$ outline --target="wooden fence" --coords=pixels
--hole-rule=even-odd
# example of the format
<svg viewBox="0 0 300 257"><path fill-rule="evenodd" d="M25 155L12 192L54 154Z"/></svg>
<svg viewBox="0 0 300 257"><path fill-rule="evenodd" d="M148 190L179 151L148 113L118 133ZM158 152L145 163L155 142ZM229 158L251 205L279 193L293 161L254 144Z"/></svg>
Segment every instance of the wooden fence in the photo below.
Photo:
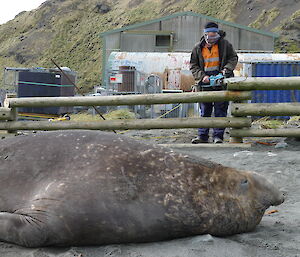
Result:
<svg viewBox="0 0 300 257"><path fill-rule="evenodd" d="M255 129L251 128L251 116L267 116L282 115L287 116L296 115L300 115L300 103L274 103L270 104L246 103L241 103L245 100L250 100L252 95L251 90L300 90L300 77L286 77L284 78L246 78L242 80L231 79L227 79L228 91L221 91L199 92L175 94L158 94L136 95L108 96L74 97L42 97L20 98L8 98L5 100L4 107L0 108L0 126L0 130L14 131L21 130L56 130L79 129L105 130L132 129L159 129L211 127L226 128L232 128L230 134L234 141L241 141L243 137L278 137L282 136L287 137L300 137L300 129ZM24 107L85 106L109 106L132 105L142 105L184 103L207 102L216 102L218 101L232 101L231 109L232 117L220 118L221 117L201 118L155 119L123 120L111 120L92 122L74 122L70 121L66 122L30 121L17 121L17 107Z"/></svg>

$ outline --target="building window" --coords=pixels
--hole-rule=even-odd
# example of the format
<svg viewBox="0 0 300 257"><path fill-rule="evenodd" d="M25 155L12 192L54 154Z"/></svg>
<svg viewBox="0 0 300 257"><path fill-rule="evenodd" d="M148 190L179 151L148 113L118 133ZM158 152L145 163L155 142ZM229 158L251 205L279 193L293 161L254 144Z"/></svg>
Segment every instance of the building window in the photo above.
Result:
<svg viewBox="0 0 300 257"><path fill-rule="evenodd" d="M156 35L156 45L154 46L159 47L170 47L170 44L171 40L170 35Z"/></svg>

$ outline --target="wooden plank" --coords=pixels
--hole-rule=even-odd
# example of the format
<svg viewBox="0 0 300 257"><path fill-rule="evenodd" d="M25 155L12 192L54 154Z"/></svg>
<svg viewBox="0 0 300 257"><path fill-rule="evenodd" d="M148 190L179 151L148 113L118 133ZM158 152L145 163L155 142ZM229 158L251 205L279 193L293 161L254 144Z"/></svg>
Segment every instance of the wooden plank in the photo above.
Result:
<svg viewBox="0 0 300 257"><path fill-rule="evenodd" d="M158 144L161 146L171 148L251 148L251 144L239 143L228 143L216 144L210 143L193 144L189 144L185 143L187 144Z"/></svg>
<svg viewBox="0 0 300 257"><path fill-rule="evenodd" d="M245 77L244 80L233 78L225 79L227 86L228 90L248 91L251 90L296 90L296 89L300 90L300 77L249 77Z"/></svg>
<svg viewBox="0 0 300 257"><path fill-rule="evenodd" d="M249 116L296 116L300 115L300 103L235 103L231 105L231 114L238 117Z"/></svg>
<svg viewBox="0 0 300 257"><path fill-rule="evenodd" d="M197 128L201 127L208 128L214 127L215 128L225 128L229 127L233 128L250 127L251 125L251 119L247 118L238 118L218 117L216 118L194 118L172 119L150 119L128 120L111 120L91 122L82 122L62 121L58 122L40 121L33 121L21 122L17 121L11 122L6 122L0 123L0 129L3 130L63 130L76 129L99 130L115 130L138 129L142 130L145 129L163 129L186 128Z"/></svg>
<svg viewBox="0 0 300 257"><path fill-rule="evenodd" d="M233 129L230 131L230 135L236 137L299 137L300 139L300 128L285 128L281 129Z"/></svg>
<svg viewBox="0 0 300 257"><path fill-rule="evenodd" d="M133 105L144 105L159 104L182 103L207 102L229 101L238 100L246 100L251 99L252 95L251 92L216 91L209 92L170 93L162 94L156 94L134 95L108 96L64 97L32 97L7 99L6 103L8 107L42 107L65 106L110 106Z"/></svg>

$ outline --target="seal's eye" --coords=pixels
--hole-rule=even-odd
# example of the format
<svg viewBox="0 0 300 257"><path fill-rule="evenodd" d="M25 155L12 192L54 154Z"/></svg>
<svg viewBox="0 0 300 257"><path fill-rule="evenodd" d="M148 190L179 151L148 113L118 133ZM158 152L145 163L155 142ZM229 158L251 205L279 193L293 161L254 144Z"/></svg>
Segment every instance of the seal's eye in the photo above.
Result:
<svg viewBox="0 0 300 257"><path fill-rule="evenodd" d="M247 192L249 188L249 183L247 179L248 178L245 178L240 181L240 186L239 187L242 192Z"/></svg>
<svg viewBox="0 0 300 257"><path fill-rule="evenodd" d="M248 185L248 180L246 179L242 179L241 184L244 185Z"/></svg>

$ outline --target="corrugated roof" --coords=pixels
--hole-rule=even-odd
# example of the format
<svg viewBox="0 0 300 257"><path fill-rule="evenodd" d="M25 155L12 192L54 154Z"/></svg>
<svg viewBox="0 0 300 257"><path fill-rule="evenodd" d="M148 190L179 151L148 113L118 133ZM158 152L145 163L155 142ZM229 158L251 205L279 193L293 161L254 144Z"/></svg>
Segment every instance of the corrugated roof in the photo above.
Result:
<svg viewBox="0 0 300 257"><path fill-rule="evenodd" d="M222 20L212 17L201 14L196 13L189 11L187 12L183 12L175 13L171 15L143 22L120 28L107 31L100 34L101 37L111 34L124 31L127 30L135 29L139 27L151 24L170 19L175 18L181 16L194 16L203 18L223 24L242 29L246 30L260 34L267 36L273 37L274 38L278 38L279 36L280 35L274 33L256 29L242 25L227 21Z"/></svg>

